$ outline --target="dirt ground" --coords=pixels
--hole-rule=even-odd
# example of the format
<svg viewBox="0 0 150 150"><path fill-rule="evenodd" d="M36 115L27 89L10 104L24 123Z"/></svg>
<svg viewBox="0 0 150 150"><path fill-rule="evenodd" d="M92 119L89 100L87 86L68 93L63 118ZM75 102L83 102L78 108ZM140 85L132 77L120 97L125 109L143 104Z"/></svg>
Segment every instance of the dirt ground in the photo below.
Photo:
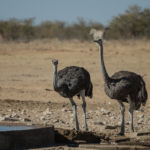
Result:
<svg viewBox="0 0 150 150"><path fill-rule="evenodd" d="M67 66L75 65L84 67L89 71L93 85L93 99L86 98L87 106L87 120L89 131L100 133L102 132L107 133L118 133L120 129L121 115L118 103L105 95L103 85L103 80L100 67L98 47L94 42L80 42L75 40L69 41L60 41L56 39L51 40L38 40L26 43L20 42L4 42L0 43L0 122L16 122L25 123L29 125L36 124L46 125L53 124L56 128L60 127L66 129L73 129L74 127L73 112L69 100L62 97L52 89L52 79L53 67L51 62L54 57L59 60L58 68L61 69ZM132 40L128 41L104 41L104 57L107 70L110 76L115 72L122 70L126 70L138 73L138 74L142 75L146 83L146 87L149 94L150 90L150 68L149 70L150 62L150 41L144 40ZM135 132L150 132L150 102L148 98L146 107L142 107L139 111L134 111L134 122ZM81 106L83 102L75 97L74 98L78 106L78 114L80 129L84 131L83 112ZM128 110L128 104L126 104L125 129L126 134L128 134L130 130L130 124Z"/></svg>

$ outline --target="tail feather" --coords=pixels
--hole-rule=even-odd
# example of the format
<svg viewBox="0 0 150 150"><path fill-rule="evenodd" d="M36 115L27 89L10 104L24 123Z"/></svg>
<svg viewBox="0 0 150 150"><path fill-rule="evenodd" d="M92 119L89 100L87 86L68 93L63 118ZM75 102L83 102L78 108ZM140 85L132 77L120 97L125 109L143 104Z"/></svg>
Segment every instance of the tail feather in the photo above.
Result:
<svg viewBox="0 0 150 150"><path fill-rule="evenodd" d="M93 86L91 82L89 85L89 86L85 91L85 96L87 96L91 98L93 97ZM80 94L77 94L77 96L80 100Z"/></svg>
<svg viewBox="0 0 150 150"><path fill-rule="evenodd" d="M86 91L85 96L87 96L91 98L93 97L93 87L92 83L90 83L88 89Z"/></svg>
<svg viewBox="0 0 150 150"><path fill-rule="evenodd" d="M139 77L142 79L140 80L141 86L139 87L141 87L138 93L138 98L142 104L144 107L147 101L148 96L145 83L143 79L142 78L143 77Z"/></svg>

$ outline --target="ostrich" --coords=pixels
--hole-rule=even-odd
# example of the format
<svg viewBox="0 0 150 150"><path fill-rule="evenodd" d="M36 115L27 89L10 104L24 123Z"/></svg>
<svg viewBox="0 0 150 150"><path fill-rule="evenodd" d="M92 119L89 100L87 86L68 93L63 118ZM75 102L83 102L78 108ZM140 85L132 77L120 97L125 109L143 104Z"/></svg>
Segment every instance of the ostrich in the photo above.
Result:
<svg viewBox="0 0 150 150"><path fill-rule="evenodd" d="M72 106L73 111L74 111L75 129L78 130L79 130L79 126L77 114L77 106L73 99L73 96L77 95L79 99L81 95L81 97L83 102L82 107L84 115L84 128L86 131L88 130L86 118L86 105L85 96L92 98L93 93L92 95L93 86L91 81L89 72L83 68L82 67L72 66L67 67L57 72L57 70L58 60L54 59L53 58L52 63L54 68L53 77L53 86L54 90L60 94L62 96L69 99Z"/></svg>
<svg viewBox="0 0 150 150"><path fill-rule="evenodd" d="M103 46L102 39L97 39L99 40L94 40L94 42L98 43L100 56L101 67L104 80L104 88L106 95L110 97L112 99L116 99L118 102L120 106L122 118L121 116L121 130L119 134L120 135L124 135L125 130L124 125L124 116L125 108L123 102L125 102L129 103L130 108L129 106L130 122L130 128L131 132L134 132L133 119L133 112L134 110L138 110L140 108L141 104L144 105L146 104L147 98L148 97L146 88L145 83L141 76L133 72L125 71L120 71L113 74L112 77L109 77L105 67L103 55Z"/></svg>

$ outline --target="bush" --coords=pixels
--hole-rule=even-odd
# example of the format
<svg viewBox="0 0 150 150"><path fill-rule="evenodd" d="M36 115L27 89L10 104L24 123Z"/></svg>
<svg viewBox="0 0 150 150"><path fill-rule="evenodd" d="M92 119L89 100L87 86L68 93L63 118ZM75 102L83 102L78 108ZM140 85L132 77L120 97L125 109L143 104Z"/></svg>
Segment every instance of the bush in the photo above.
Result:
<svg viewBox="0 0 150 150"><path fill-rule="evenodd" d="M107 35L106 33L108 39L117 39L124 38L122 39L135 38L150 38L150 25L149 27L150 21L150 9L146 9L142 10L139 6L135 5L132 6L130 6L128 10L126 10L125 14L122 14L116 17L114 17L110 23L108 33L107 31Z"/></svg>
<svg viewBox="0 0 150 150"><path fill-rule="evenodd" d="M5 40L26 40L28 41L34 39L50 38L69 39L90 40L91 36L90 38L89 32L91 28L95 28L96 29L101 30L105 28L101 23L97 22L87 22L82 18L78 18L77 22L70 25L64 22L60 21L45 21L38 25L34 25L34 18L24 19L26 20L20 20L13 18L7 21L0 21L0 36ZM105 38L108 39L119 39L140 38L150 38L150 9L147 8L143 9L136 5L132 5L134 6L131 6L126 10L124 14L120 14L119 16L114 17L105 31Z"/></svg>

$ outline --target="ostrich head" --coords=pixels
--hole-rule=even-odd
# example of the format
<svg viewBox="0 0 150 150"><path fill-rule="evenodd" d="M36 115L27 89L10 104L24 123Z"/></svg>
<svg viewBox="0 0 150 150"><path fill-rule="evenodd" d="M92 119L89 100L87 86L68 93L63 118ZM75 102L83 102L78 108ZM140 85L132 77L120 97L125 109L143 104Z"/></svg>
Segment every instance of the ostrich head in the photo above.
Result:
<svg viewBox="0 0 150 150"><path fill-rule="evenodd" d="M53 59L52 62L53 65L56 66L58 65L58 60L57 59Z"/></svg>
<svg viewBox="0 0 150 150"><path fill-rule="evenodd" d="M102 45L102 39L98 39L93 41L100 45Z"/></svg>

